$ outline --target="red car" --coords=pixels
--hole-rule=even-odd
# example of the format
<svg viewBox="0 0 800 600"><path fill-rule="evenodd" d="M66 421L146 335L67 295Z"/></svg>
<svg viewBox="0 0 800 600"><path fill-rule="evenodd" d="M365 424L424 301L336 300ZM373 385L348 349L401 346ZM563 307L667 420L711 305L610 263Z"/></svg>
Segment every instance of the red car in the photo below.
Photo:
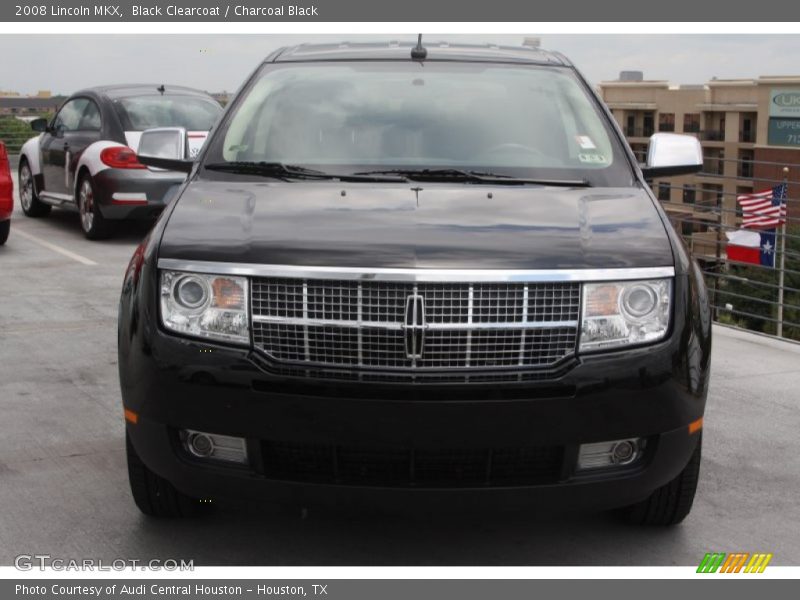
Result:
<svg viewBox="0 0 800 600"><path fill-rule="evenodd" d="M0 141L0 245L4 244L8 238L10 230L10 220L13 209L13 183L11 177L7 152L4 144Z"/></svg>

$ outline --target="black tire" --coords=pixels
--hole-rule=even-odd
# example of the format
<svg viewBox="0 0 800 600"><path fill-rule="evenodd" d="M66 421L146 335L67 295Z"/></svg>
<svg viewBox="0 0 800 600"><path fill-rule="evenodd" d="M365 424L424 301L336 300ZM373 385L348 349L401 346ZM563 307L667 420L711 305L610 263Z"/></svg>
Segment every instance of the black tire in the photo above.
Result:
<svg viewBox="0 0 800 600"><path fill-rule="evenodd" d="M88 173L84 173L80 178L76 191L75 201L79 209L81 227L87 239L94 240L100 240L109 237L113 231L111 223L103 217L95 196L94 184L91 177Z"/></svg>
<svg viewBox="0 0 800 600"><path fill-rule="evenodd" d="M697 445L688 464L676 478L656 490L645 500L622 510L622 515L625 520L634 525L656 526L672 526L681 523L691 511L699 478L701 457L702 436L697 441Z"/></svg>
<svg viewBox="0 0 800 600"><path fill-rule="evenodd" d="M172 484L148 469L138 456L126 432L126 448L129 482L134 501L142 513L149 516L163 518L172 518L195 517L208 512L207 505L176 490Z"/></svg>
<svg viewBox="0 0 800 600"><path fill-rule="evenodd" d="M20 203L24 214L29 217L37 218L47 216L50 212L52 207L39 199L34 178L26 158L21 158L18 173Z"/></svg>
<svg viewBox="0 0 800 600"><path fill-rule="evenodd" d="M0 221L0 245L4 245L9 237L10 229L10 218L4 221Z"/></svg>

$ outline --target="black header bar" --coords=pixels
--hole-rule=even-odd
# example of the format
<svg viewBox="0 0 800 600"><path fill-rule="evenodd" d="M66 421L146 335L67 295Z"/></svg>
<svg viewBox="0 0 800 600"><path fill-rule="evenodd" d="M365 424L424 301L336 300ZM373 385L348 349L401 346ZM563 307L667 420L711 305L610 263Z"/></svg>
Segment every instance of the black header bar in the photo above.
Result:
<svg viewBox="0 0 800 600"><path fill-rule="evenodd" d="M668 2L645 2L641 0L561 0L557 2L538 0L399 0L389 1L367 0L297 0L297 4L276 2L272 0L150 0L56 0L52 1L4 0L0 5L0 22L331 22L664 22L800 22L800 3L783 0L727 0L672 0Z"/></svg>

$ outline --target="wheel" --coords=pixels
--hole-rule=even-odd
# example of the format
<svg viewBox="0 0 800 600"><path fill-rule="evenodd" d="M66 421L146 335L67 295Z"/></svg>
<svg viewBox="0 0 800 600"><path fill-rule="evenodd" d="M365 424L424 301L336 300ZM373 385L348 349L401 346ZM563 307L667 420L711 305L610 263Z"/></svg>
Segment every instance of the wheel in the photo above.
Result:
<svg viewBox="0 0 800 600"><path fill-rule="evenodd" d="M106 238L111 234L112 230L111 224L101 213L98 204L95 199L94 188L91 178L88 174L84 174L79 181L76 201L79 209L81 226L86 237L91 240L97 240Z"/></svg>
<svg viewBox="0 0 800 600"><path fill-rule="evenodd" d="M622 510L622 515L630 524L653 526L671 526L682 522L691 511L699 477L701 457L702 436L700 437L694 452L688 464L676 478L656 490L646 499Z"/></svg>
<svg viewBox="0 0 800 600"><path fill-rule="evenodd" d="M209 506L176 490L172 484L147 468L138 456L126 432L126 448L129 482L134 501L142 513L149 516L165 518L190 517L195 517L207 512Z"/></svg>
<svg viewBox="0 0 800 600"><path fill-rule="evenodd" d="M51 206L39 200L35 187L34 178L27 161L24 157L20 162L18 173L20 190L19 189L20 203L24 214L29 217L42 217L50 214Z"/></svg>
<svg viewBox="0 0 800 600"><path fill-rule="evenodd" d="M4 221L0 221L0 245L5 244L9 236L10 230L10 219Z"/></svg>

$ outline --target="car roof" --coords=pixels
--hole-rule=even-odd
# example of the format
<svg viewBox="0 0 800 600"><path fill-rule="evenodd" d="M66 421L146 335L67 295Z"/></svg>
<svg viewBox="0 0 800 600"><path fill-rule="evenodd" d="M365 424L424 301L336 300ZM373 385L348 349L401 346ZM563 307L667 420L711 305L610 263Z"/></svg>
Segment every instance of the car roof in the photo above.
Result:
<svg viewBox="0 0 800 600"><path fill-rule="evenodd" d="M267 62L291 62L385 60L411 60L411 49L417 44L393 41L381 43L368 42L362 43L347 42L323 44L303 44L281 49L266 59ZM544 64L563 66L570 65L569 61L559 53L526 46L504 46L493 44L457 44L427 41L423 38L423 46L428 50L425 60L438 61L454 61Z"/></svg>
<svg viewBox="0 0 800 600"><path fill-rule="evenodd" d="M156 83L154 84L120 84L90 87L74 93L73 95L90 94L94 94L107 97L113 99L134 96L159 95L162 93L159 88L163 87L164 90L163 95L182 95L210 97L208 93L204 91L192 88L165 84Z"/></svg>

